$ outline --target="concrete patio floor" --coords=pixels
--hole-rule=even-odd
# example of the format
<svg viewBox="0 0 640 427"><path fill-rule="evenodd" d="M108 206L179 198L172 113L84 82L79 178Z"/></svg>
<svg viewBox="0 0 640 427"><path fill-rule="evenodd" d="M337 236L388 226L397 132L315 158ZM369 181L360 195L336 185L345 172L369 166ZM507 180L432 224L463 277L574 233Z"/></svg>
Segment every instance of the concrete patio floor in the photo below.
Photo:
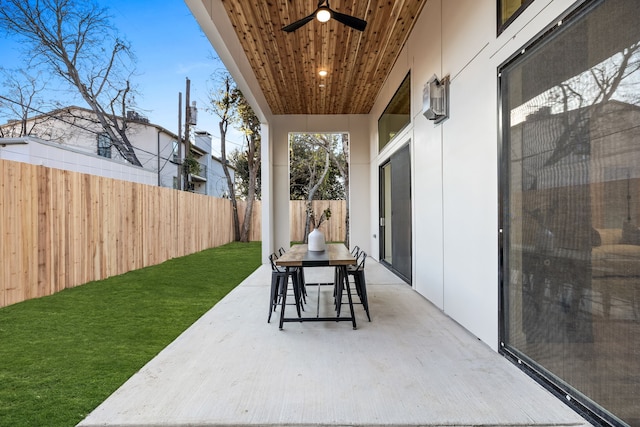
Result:
<svg viewBox="0 0 640 427"><path fill-rule="evenodd" d="M275 313L267 324L270 267L263 265L138 372L87 417L78 426L326 426L585 426L587 422L501 356L490 349L375 261L368 261L366 274L372 320L368 322L362 306L355 305L358 330L353 330L350 322L285 323L283 332L278 329L279 313ZM333 273L329 268L305 269L307 282L331 280ZM320 311L331 310L331 287L321 287ZM306 315L315 310L318 287L310 287ZM287 307L287 315L293 315L294 307Z"/></svg>

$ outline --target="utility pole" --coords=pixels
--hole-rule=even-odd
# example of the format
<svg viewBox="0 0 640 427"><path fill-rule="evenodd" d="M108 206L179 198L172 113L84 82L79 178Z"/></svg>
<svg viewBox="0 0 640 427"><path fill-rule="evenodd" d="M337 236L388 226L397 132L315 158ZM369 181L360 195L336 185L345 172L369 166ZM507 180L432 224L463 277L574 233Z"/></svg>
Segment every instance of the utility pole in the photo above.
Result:
<svg viewBox="0 0 640 427"><path fill-rule="evenodd" d="M183 164L184 182L185 190L189 190L190 179L189 178L189 166L188 159L191 153L190 140L190 85L190 81L187 76L186 81L185 108L185 129L184 136L185 152Z"/></svg>
<svg viewBox="0 0 640 427"><path fill-rule="evenodd" d="M184 136L185 144L185 163L183 163L186 167L183 168L185 176L185 189L190 190L191 167L193 166L194 159L190 157L191 153L190 126L196 126L197 122L197 110L195 100L190 106L190 81L187 77L186 82L185 113L185 132Z"/></svg>
<svg viewBox="0 0 640 427"><path fill-rule="evenodd" d="M183 190L182 181L182 170L184 162L182 158L182 94L183 93L179 92L178 101L178 144L177 163L178 161L177 170L177 190Z"/></svg>

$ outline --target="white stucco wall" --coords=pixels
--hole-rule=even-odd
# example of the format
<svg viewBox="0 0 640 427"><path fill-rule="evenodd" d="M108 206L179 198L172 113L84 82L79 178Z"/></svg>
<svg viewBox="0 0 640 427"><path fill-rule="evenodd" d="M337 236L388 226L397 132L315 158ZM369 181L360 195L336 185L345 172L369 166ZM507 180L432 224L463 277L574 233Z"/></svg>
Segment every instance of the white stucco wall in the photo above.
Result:
<svg viewBox="0 0 640 427"><path fill-rule="evenodd" d="M500 36L496 37L496 3L492 0L430 0L423 10L370 115L371 148L377 152L377 120L407 72L411 71L412 111L412 124L377 156L370 166L372 212L377 205L378 168L394 151L409 142L412 158L413 247L413 288L494 349L498 348L498 130L498 67L570 7L574 1L536 1ZM438 126L425 119L422 114L422 87L434 73L439 77L450 75L450 118ZM378 225L372 221L372 233Z"/></svg>
<svg viewBox="0 0 640 427"><path fill-rule="evenodd" d="M151 185L157 185L158 176L155 171L109 159L71 147L38 139L34 137L22 137L11 139L0 139L0 159L33 164L58 169L66 170L116 179Z"/></svg>
<svg viewBox="0 0 640 427"><path fill-rule="evenodd" d="M103 132L99 124L95 121L94 114L89 110L78 107L68 107L63 111L54 112L52 116L44 118L40 116L29 119L27 126L31 132L31 136L49 142L51 147L62 146L60 150L48 149L41 153L42 162L64 168L64 164L74 164L63 159L69 154L61 154L65 152L84 153L89 157L97 155L98 134ZM143 169L154 172L157 178L150 184L173 188L173 180L178 171L178 167L173 161L173 146L178 137L163 128L149 123L129 122L127 133L130 142ZM124 165L128 164L115 147L111 147L111 157L107 159L100 157L110 162L116 162ZM2 126L5 135L19 135L19 124L9 123ZM78 165L73 170L81 170L90 174L94 167ZM44 153L62 157L58 158L47 158Z"/></svg>
<svg viewBox="0 0 640 427"><path fill-rule="evenodd" d="M155 126L136 123L129 124L130 133L129 137L132 144L136 150L136 154L143 167L155 171L159 171L159 183L157 178L155 185L171 188L173 187L173 180L178 172L178 168L176 164L171 162L173 155L173 142L177 140L175 136L168 133ZM112 152L117 150L113 149Z"/></svg>

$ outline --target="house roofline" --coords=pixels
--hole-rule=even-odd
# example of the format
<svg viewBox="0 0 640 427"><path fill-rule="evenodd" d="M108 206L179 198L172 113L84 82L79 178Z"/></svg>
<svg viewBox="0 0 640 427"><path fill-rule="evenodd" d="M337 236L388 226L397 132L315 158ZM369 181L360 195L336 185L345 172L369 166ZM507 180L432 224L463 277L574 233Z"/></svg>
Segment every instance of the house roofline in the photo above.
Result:
<svg viewBox="0 0 640 427"><path fill-rule="evenodd" d="M30 117L26 120L37 120L43 118L50 118L63 113L70 113L74 110L82 111L91 114L95 114L93 110L87 108L74 105L69 105L71 106L62 107L49 111L51 112L43 113ZM149 122L132 119L126 119L127 122L140 124L153 127L162 132L176 139L179 139L177 134L159 125ZM0 128L12 125L21 120L12 119L0 126ZM109 114L107 116L114 117L113 115ZM119 116L118 119L122 119Z"/></svg>

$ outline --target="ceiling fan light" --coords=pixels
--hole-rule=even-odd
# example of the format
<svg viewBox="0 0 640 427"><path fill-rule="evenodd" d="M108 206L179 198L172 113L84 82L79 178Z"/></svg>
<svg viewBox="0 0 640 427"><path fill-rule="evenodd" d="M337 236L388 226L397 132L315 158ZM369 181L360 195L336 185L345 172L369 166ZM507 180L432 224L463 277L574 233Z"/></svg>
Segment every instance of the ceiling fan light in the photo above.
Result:
<svg viewBox="0 0 640 427"><path fill-rule="evenodd" d="M328 73L327 70L323 70L325 69L318 71L319 76L323 77L327 76Z"/></svg>
<svg viewBox="0 0 640 427"><path fill-rule="evenodd" d="M330 20L331 18L331 11L326 7L320 7L317 12L316 14L316 18L321 22L326 22Z"/></svg>

